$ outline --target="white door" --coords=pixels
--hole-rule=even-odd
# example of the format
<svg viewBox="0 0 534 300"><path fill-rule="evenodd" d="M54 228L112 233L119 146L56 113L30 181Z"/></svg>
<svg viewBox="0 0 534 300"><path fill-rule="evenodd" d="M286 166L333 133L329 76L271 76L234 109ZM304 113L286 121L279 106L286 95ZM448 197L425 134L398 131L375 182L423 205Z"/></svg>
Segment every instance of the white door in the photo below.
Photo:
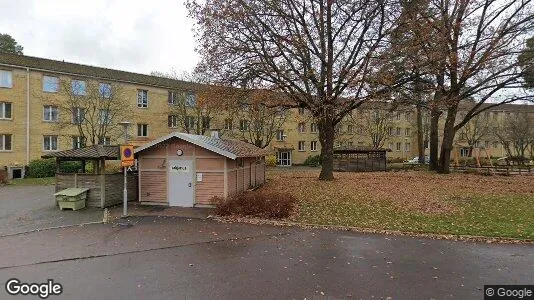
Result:
<svg viewBox="0 0 534 300"><path fill-rule="evenodd" d="M169 160L168 166L169 170L168 181L168 201L170 206L193 207L194 201L194 185L193 176L195 172L193 169L193 162L190 160Z"/></svg>
<svg viewBox="0 0 534 300"><path fill-rule="evenodd" d="M278 151L277 154L277 165L280 166L291 166L291 151Z"/></svg>

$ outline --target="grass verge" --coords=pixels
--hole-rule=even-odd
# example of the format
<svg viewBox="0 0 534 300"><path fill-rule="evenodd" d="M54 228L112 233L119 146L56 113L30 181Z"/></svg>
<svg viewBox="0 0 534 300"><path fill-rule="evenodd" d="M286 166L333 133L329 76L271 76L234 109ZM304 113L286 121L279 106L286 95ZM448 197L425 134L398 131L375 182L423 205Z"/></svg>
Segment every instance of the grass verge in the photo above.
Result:
<svg viewBox="0 0 534 300"><path fill-rule="evenodd" d="M43 185L50 185L55 184L55 177L46 177L44 178L32 178L14 179L10 181L9 181L8 185L21 186Z"/></svg>

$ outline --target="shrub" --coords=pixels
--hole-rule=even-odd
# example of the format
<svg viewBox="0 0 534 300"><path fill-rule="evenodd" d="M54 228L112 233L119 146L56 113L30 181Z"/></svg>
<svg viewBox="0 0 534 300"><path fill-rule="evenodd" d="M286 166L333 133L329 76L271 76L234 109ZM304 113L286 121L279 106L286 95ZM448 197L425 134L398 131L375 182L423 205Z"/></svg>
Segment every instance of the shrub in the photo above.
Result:
<svg viewBox="0 0 534 300"><path fill-rule="evenodd" d="M272 155L269 155L265 157L265 160L266 166L271 167L275 167L277 162L276 156Z"/></svg>
<svg viewBox="0 0 534 300"><path fill-rule="evenodd" d="M77 161L65 161L67 162L62 162L60 166L60 172L65 173L76 173L81 171L82 167L82 166L81 162Z"/></svg>
<svg viewBox="0 0 534 300"><path fill-rule="evenodd" d="M56 164L55 159L51 158L53 159L38 159L30 161L30 162L28 166L28 177L39 178L49 177L53 177L55 174L56 168Z"/></svg>
<svg viewBox="0 0 534 300"><path fill-rule="evenodd" d="M264 218L272 218L277 219L289 217L295 208L297 200L289 194L278 192L268 192L259 190L257 191L248 191L225 199L216 196L213 200L216 205L216 214L223 216L233 215L246 216L250 216Z"/></svg>
<svg viewBox="0 0 534 300"><path fill-rule="evenodd" d="M303 165L308 166L316 167L321 165L322 161L321 162L321 157L320 155L317 155L313 156L308 156L306 160L304 161Z"/></svg>

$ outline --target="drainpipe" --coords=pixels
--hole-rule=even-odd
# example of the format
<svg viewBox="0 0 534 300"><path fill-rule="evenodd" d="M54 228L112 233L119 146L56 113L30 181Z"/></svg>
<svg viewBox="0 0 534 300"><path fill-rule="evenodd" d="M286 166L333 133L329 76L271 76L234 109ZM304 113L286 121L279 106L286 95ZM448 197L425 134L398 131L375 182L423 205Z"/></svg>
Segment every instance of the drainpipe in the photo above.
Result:
<svg viewBox="0 0 534 300"><path fill-rule="evenodd" d="M28 66L26 69L26 165L29 165L30 159L30 70Z"/></svg>

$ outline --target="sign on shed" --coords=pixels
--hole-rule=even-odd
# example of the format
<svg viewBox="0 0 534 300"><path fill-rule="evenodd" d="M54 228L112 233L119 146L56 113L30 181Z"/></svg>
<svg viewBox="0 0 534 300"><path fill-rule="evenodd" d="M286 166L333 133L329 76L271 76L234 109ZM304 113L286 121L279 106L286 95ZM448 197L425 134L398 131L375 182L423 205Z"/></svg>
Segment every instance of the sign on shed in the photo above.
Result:
<svg viewBox="0 0 534 300"><path fill-rule="evenodd" d="M121 162L121 166L125 167L129 166L133 166L135 164L134 155L134 150L132 145L121 145L120 148Z"/></svg>

